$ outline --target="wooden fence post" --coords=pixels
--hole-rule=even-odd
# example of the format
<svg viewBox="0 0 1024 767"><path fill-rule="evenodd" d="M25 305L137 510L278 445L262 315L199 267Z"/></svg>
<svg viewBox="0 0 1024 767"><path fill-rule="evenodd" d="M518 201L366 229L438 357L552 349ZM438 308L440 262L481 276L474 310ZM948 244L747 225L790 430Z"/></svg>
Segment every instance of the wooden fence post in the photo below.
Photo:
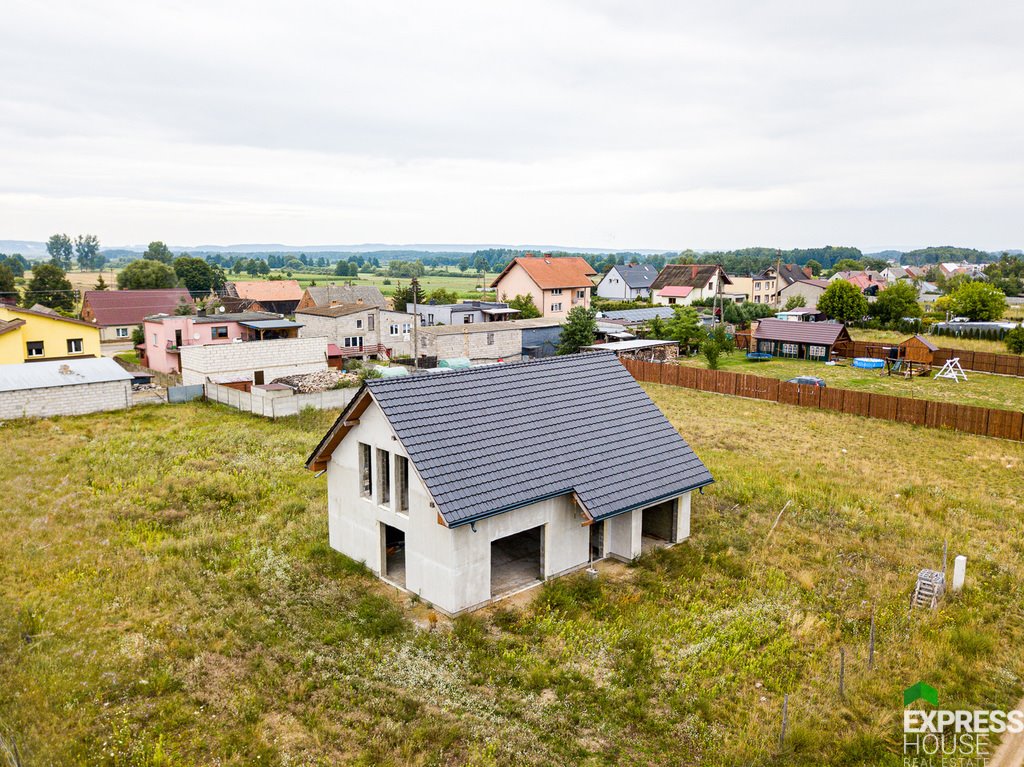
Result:
<svg viewBox="0 0 1024 767"><path fill-rule="evenodd" d="M873 605L871 617L869 637L869 644L868 667L869 669L873 669L874 661L875 637L875 625L876 611Z"/></svg>
<svg viewBox="0 0 1024 767"><path fill-rule="evenodd" d="M784 698L782 712L782 723L779 741L780 748L783 747L785 738L788 720L788 694L784 694Z"/></svg>
<svg viewBox="0 0 1024 767"><path fill-rule="evenodd" d="M839 697L845 697L845 648L840 646L840 657L839 680Z"/></svg>

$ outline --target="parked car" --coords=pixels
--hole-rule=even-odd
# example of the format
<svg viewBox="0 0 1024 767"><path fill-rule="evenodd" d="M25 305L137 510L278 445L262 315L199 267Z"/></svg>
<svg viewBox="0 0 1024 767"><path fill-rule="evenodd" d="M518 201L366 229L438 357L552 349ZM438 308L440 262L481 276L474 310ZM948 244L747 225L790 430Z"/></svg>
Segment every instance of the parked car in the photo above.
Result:
<svg viewBox="0 0 1024 767"><path fill-rule="evenodd" d="M826 382L821 378L810 376L799 376L788 380L789 383L794 383L804 385L811 385L826 388Z"/></svg>

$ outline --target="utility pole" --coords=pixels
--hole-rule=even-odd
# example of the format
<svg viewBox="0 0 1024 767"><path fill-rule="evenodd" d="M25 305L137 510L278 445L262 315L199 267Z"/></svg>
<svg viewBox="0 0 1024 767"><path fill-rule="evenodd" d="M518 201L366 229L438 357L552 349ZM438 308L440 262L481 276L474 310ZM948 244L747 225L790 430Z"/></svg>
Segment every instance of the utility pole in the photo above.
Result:
<svg viewBox="0 0 1024 767"><path fill-rule="evenodd" d="M777 309L781 307L781 251L777 248L776 253L777 258L776 263L775 296L775 300L774 302Z"/></svg>
<svg viewBox="0 0 1024 767"><path fill-rule="evenodd" d="M413 309L412 335L413 349L414 371L418 371L418 359L419 355L418 338L418 322L419 318L417 305L418 301L418 279L413 277L410 284L412 293Z"/></svg>

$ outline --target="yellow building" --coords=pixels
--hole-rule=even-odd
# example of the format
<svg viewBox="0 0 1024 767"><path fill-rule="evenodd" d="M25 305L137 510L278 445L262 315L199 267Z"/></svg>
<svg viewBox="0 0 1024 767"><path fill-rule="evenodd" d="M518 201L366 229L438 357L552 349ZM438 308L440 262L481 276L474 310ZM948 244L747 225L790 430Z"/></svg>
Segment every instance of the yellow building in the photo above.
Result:
<svg viewBox="0 0 1024 767"><path fill-rule="evenodd" d="M101 356L100 337L99 329L91 323L64 317L49 309L38 307L28 309L0 304L0 364L11 364L47 360L70 359Z"/></svg>

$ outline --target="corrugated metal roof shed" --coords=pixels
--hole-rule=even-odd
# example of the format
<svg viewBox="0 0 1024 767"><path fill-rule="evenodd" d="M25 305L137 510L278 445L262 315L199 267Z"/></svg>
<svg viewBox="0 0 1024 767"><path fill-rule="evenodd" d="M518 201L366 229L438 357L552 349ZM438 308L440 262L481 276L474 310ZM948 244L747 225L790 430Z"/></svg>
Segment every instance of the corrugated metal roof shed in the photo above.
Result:
<svg viewBox="0 0 1024 767"><path fill-rule="evenodd" d="M16 364L0 365L0 391L14 391L126 380L132 380L132 375L110 358L85 358L72 360L59 360Z"/></svg>
<svg viewBox="0 0 1024 767"><path fill-rule="evenodd" d="M549 358L541 361L479 367L442 376L411 376L403 379L369 380L365 386L387 417L449 526L458 526L557 496L573 493L595 521L647 506L713 482L709 471L613 354L586 353ZM328 460L350 409L366 406L358 395L317 447L307 465ZM467 437L473 437L473 451L464 449Z"/></svg>
<svg viewBox="0 0 1024 767"><path fill-rule="evenodd" d="M276 319L272 320L266 320L244 321L238 322L241 326L254 329L261 330L301 328L304 324L282 319Z"/></svg>

